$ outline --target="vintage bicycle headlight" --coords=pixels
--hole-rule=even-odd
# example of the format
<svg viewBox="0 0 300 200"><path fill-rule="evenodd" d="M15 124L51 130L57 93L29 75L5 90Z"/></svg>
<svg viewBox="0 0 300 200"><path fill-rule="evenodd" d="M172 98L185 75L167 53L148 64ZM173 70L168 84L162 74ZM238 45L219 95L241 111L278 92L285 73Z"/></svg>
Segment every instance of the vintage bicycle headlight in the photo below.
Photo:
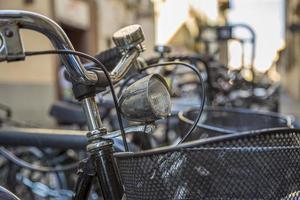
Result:
<svg viewBox="0 0 300 200"><path fill-rule="evenodd" d="M120 103L121 111L124 117L131 121L144 122L149 122L164 118L170 114L171 110L171 99L167 84L164 79L164 78L157 74L152 74L147 76L140 79L126 88L122 95L120 99Z"/></svg>

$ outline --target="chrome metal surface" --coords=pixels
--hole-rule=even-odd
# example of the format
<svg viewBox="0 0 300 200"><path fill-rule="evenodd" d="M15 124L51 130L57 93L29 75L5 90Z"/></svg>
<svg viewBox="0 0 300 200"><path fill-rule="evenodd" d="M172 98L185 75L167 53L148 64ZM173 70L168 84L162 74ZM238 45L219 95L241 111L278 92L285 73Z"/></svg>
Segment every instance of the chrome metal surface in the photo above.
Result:
<svg viewBox="0 0 300 200"><path fill-rule="evenodd" d="M9 191L5 188L1 186L0 187L0 199L5 200L21 200L11 192Z"/></svg>
<svg viewBox="0 0 300 200"><path fill-rule="evenodd" d="M144 47L143 47L142 43L144 40L144 35L140 25L132 25L123 28L114 33L113 38L112 38L115 44L119 48L123 55L121 59L117 65L111 73L111 78L114 83L120 81L123 76L127 73L132 65L136 65L136 62L140 52L144 51Z"/></svg>
<svg viewBox="0 0 300 200"><path fill-rule="evenodd" d="M0 26L6 25L11 23L13 24L17 24L20 29L28 29L36 31L41 33L49 38L55 48L61 50L74 50L72 45L67 36L60 26L52 20L42 15L31 12L15 10L0 10ZM85 70L81 62L77 56L68 54L70 55L60 55L61 60L74 80L74 81L86 84L95 84L98 80L97 75L93 72Z"/></svg>
<svg viewBox="0 0 300 200"><path fill-rule="evenodd" d="M0 28L0 42L1 40L0 49L0 61L16 61L23 60L25 59L25 55L20 35L18 25L14 23L4 24L1 23Z"/></svg>
<svg viewBox="0 0 300 200"><path fill-rule="evenodd" d="M131 66L136 60L139 55L139 51L135 50L137 49L133 49L125 53L117 65L111 73L111 80L115 83L121 80L126 74L129 70Z"/></svg>
<svg viewBox="0 0 300 200"><path fill-rule="evenodd" d="M150 122L167 117L171 111L171 102L170 95L167 84L164 79L160 75L156 74L152 74L138 80L126 88L121 97L119 103L123 116L127 119L131 121L144 122Z"/></svg>
<svg viewBox="0 0 300 200"><path fill-rule="evenodd" d="M99 129L102 125L102 122L100 116L99 109L96 102L95 101L94 97L87 97L89 98L85 98L81 101L83 108L85 114L87 119L88 129L91 131Z"/></svg>
<svg viewBox="0 0 300 200"><path fill-rule="evenodd" d="M143 133L150 134L154 131L155 127L155 126L151 124L146 124L148 125L141 125L128 127L124 129L124 130L126 134L129 133ZM122 131L119 130L111 132L104 136L102 137L105 138L113 138L121 136L121 132Z"/></svg>
<svg viewBox="0 0 300 200"><path fill-rule="evenodd" d="M121 47L119 48L124 49L128 50L137 46L143 42L144 40L144 34L142 30L141 26L136 24L137 25L133 25L127 26L121 29L114 33L113 38L113 40L117 47Z"/></svg>

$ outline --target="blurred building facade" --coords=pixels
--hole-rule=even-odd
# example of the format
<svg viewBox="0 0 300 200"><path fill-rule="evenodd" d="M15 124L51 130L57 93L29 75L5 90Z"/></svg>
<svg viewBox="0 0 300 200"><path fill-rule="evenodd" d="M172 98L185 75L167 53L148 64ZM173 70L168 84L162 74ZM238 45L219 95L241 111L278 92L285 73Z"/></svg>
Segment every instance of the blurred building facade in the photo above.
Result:
<svg viewBox="0 0 300 200"><path fill-rule="evenodd" d="M300 56L299 58L300 52L300 0L285 0L285 30L286 28L285 35L285 49L280 52L280 57L281 57L279 61L281 69L282 81L284 88L295 98L299 100L300 98Z"/></svg>

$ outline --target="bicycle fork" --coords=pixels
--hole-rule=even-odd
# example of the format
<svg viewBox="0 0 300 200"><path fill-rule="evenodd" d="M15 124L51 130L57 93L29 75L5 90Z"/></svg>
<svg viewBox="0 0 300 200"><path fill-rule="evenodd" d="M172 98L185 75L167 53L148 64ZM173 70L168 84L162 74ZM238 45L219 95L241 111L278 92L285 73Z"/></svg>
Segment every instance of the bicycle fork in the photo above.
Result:
<svg viewBox="0 0 300 200"><path fill-rule="evenodd" d="M104 200L121 200L123 195L123 190L119 174L113 156L113 141L110 139L105 139L101 137L107 133L106 129L102 127L102 123L100 117L99 111L96 103L93 97L89 97L82 100L84 111L87 116L88 121L87 121L90 132L87 135L88 141L87 150L90 155L88 158L82 161L79 166L78 173L79 177L76 185L75 192L74 200L80 200L87 199L91 188L93 180L96 176L99 183Z"/></svg>

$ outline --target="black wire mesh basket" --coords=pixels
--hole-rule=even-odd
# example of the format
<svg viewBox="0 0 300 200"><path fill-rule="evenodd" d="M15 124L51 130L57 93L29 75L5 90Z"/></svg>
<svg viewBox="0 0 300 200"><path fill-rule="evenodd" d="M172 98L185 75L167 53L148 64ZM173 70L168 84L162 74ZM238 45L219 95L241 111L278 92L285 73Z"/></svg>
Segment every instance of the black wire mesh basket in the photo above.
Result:
<svg viewBox="0 0 300 200"><path fill-rule="evenodd" d="M201 119L193 133L188 136L185 141L189 141L211 137L227 134L231 134L237 132L242 132L249 131L272 128L289 127L289 128L293 127L293 119L290 117L282 115L278 113L270 112L261 112L248 109L233 108L217 107L206 107L201 117ZM198 108L193 108L186 111L178 113L179 123L179 129L183 136L189 129L194 122L193 120L196 118L199 111Z"/></svg>
<svg viewBox="0 0 300 200"><path fill-rule="evenodd" d="M226 135L185 143L175 147L164 148L148 151L136 153L121 153L115 154L116 161L118 165L126 196L128 200L152 199L185 199L234 200L241 199L245 200L262 199L300 199L300 129L280 128L282 129L264 130Z"/></svg>

